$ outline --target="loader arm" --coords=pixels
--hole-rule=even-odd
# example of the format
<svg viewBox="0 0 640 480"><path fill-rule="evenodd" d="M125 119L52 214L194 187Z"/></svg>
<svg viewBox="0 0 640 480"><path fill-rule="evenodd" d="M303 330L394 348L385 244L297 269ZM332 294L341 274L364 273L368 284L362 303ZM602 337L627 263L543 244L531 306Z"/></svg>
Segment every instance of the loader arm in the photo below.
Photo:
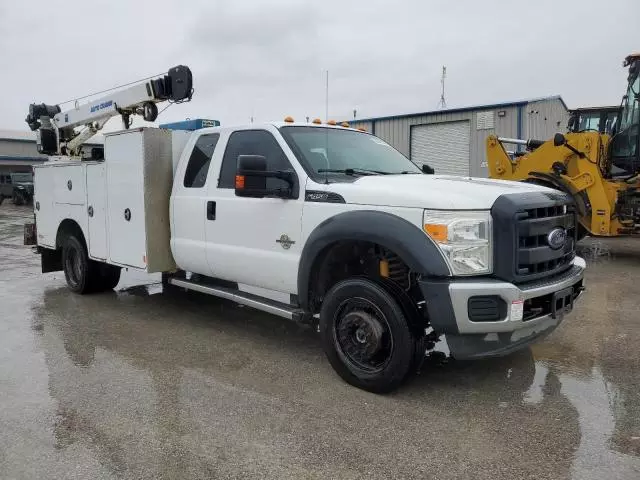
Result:
<svg viewBox="0 0 640 480"><path fill-rule="evenodd" d="M589 234L599 236L615 236L634 226L621 223L615 212L615 207L619 191L625 187L623 183L607 180L601 171L607 170L604 164L610 136L592 132L565 134L566 144L556 145L553 140L542 142L529 142L530 150L519 154L510 155L504 145L510 142L527 143L527 142L488 136L486 143L486 151L490 178L534 183L570 193L576 202L580 224Z"/></svg>

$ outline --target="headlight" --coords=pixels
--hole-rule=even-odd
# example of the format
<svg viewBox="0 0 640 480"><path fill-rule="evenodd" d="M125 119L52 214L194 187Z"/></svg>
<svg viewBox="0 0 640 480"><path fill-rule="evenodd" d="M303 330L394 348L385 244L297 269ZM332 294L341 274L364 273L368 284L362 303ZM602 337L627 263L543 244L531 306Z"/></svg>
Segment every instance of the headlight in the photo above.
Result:
<svg viewBox="0 0 640 480"><path fill-rule="evenodd" d="M491 214L487 211L447 211L425 210L423 218L423 227L425 232L437 243L444 255L454 275L469 275L488 274L492 272L492 240L491 236L492 226Z"/></svg>

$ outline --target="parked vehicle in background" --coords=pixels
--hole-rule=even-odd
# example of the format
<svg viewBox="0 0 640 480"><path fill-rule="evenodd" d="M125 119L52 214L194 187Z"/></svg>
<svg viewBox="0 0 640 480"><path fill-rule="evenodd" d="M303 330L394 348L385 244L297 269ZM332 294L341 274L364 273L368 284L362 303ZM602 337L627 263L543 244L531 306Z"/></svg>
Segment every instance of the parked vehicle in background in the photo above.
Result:
<svg viewBox="0 0 640 480"><path fill-rule="evenodd" d="M640 53L627 55L623 63L628 69L626 89L619 108L603 107L572 111L568 134L557 133L551 140L501 138L493 135L487 137L486 148L489 173L490 178L531 183L556 189L572 197L577 209L579 225L578 231L580 238L586 235L603 237L628 236L640 237ZM504 145L518 145L524 149L514 156L509 155Z"/></svg>
<svg viewBox="0 0 640 480"><path fill-rule="evenodd" d="M21 205L30 203L32 201L34 192L33 175L29 172L20 172L18 173L12 173L0 174L0 204L6 198L11 198L15 205Z"/></svg>

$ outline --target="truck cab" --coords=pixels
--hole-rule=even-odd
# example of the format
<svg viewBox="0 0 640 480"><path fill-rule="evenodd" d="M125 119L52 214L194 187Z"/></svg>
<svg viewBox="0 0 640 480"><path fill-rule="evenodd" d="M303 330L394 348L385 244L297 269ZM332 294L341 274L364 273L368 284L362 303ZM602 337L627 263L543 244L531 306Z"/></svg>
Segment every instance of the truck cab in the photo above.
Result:
<svg viewBox="0 0 640 480"><path fill-rule="evenodd" d="M64 270L70 289L81 294L115 287L122 267L162 273L166 286L202 292L317 326L328 359L340 376L352 385L379 393L397 388L444 334L452 355L463 360L503 355L524 347L555 330L583 291L584 261L576 255L576 216L571 198L561 192L523 183L426 174L408 159L376 136L344 126L285 121L258 125L204 128L193 132L150 128L127 130L106 135L103 161L72 161L56 159L36 168L35 206L37 239L44 271Z"/></svg>

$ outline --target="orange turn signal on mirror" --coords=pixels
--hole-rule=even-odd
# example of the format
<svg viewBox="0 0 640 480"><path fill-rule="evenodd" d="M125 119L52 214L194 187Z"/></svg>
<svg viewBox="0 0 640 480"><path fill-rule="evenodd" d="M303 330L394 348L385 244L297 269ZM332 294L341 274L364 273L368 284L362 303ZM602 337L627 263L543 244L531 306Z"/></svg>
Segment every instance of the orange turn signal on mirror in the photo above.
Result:
<svg viewBox="0 0 640 480"><path fill-rule="evenodd" d="M448 238L448 229L446 225L436 224L425 224L424 229L427 234L436 241L441 242L446 242Z"/></svg>
<svg viewBox="0 0 640 480"><path fill-rule="evenodd" d="M235 178L235 188L238 189L244 189L245 187L245 176L243 175L236 175Z"/></svg>

